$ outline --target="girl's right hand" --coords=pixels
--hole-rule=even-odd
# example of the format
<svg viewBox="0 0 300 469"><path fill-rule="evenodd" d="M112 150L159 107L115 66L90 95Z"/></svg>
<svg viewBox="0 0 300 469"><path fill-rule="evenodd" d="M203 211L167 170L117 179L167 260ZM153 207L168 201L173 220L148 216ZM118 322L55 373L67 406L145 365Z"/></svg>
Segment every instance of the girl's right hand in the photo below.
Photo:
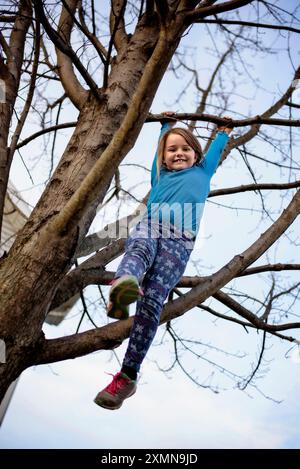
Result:
<svg viewBox="0 0 300 469"><path fill-rule="evenodd" d="M229 116L224 116L224 120L225 118L228 122L228 125L219 125L217 128L218 131L222 131L227 133L228 135L232 132L233 128L234 127L230 125L232 120Z"/></svg>
<svg viewBox="0 0 300 469"><path fill-rule="evenodd" d="M167 123L172 126L176 124L177 120L176 118L172 118L173 115L174 117L175 113L176 112L170 111L164 111L166 112L161 112L161 115L167 117L160 120L161 124ZM171 118L170 120L169 117L171 117Z"/></svg>

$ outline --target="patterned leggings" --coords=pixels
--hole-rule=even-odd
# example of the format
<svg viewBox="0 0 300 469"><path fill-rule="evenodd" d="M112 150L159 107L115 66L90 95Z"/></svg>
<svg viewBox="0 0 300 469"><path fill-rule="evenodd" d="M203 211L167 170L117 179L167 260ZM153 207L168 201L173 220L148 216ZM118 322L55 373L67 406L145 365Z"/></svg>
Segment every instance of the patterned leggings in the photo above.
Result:
<svg viewBox="0 0 300 469"><path fill-rule="evenodd" d="M136 276L144 290L144 296L140 297L137 302L136 313L127 350L122 364L131 367L138 372L157 331L164 302L170 292L175 286L183 275L192 249L188 248L190 241L186 241L184 236L180 238L172 236L167 238L161 236L161 232L156 232L156 237L151 230L151 237L148 232L149 226L141 221L130 234L126 244L125 254L117 270L115 277L127 274Z"/></svg>

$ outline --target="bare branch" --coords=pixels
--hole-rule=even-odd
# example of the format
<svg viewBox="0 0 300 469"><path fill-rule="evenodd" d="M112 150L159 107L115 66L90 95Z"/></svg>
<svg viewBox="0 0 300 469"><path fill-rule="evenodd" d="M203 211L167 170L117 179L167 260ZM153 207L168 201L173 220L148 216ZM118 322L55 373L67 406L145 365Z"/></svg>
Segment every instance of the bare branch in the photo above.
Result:
<svg viewBox="0 0 300 469"><path fill-rule="evenodd" d="M284 30L292 32L300 33L300 29L295 28L290 26L281 25L258 23L243 21L236 20L236 21L232 20L228 20L220 18L215 19L217 20L210 20L208 19L196 21L197 23L214 24L218 24L222 25L226 24L231 25L237 25L251 27L255 27L261 29L265 29Z"/></svg>
<svg viewBox="0 0 300 469"><path fill-rule="evenodd" d="M234 127L242 127L259 123L267 125L271 125L288 126L292 125L298 127L300 124L300 120L276 119L261 118L260 115L249 119L233 120L231 122ZM194 122L198 121L209 122L219 125L226 123L227 121L222 118L215 115L199 113L178 113L174 115L174 120L183 121L189 120ZM47 133L61 129L76 127L77 122L63 123L49 127L35 133L18 144L16 148L18 149L27 144L36 138ZM160 122L164 117L160 114L149 114L145 121L146 122Z"/></svg>
<svg viewBox="0 0 300 469"><path fill-rule="evenodd" d="M111 4L110 21L110 26L111 36L110 43L108 49L108 55L111 55L112 48L113 44L118 52L126 46L128 42L128 36L125 29L124 15L127 3L127 0L112 0Z"/></svg>
<svg viewBox="0 0 300 469"><path fill-rule="evenodd" d="M77 122L66 122L68 123L63 123L46 128L39 131L33 134L20 142L16 147L16 149L18 149L26 145L33 140L37 138L50 132L56 131L61 129L70 128L76 127Z"/></svg>
<svg viewBox="0 0 300 469"><path fill-rule="evenodd" d="M262 121L269 120L274 121L274 118L270 119L270 117L281 109L284 104L289 100L297 85L296 86L297 81L300 76L300 67L294 72L294 77L290 85L280 98L263 113L260 117L261 121L259 122L252 121L250 130L241 136L236 139L230 141L222 155L221 162L222 163L232 149L240 146L251 140L254 136L258 134ZM277 122L275 125L284 125Z"/></svg>
<svg viewBox="0 0 300 469"><path fill-rule="evenodd" d="M24 41L27 31L29 27L32 13L31 4L26 0L20 1L18 14L15 22L14 27L11 33L9 44L10 52L8 63L8 67L10 72L14 77L18 86L24 51Z"/></svg>
<svg viewBox="0 0 300 469"><path fill-rule="evenodd" d="M111 274L104 273L104 266L111 261L118 257L124 248L126 239L124 238L118 240L110 245L109 245L96 254L90 259L84 262L76 269L71 271L62 281L58 289L51 305L51 309L55 309L77 293L81 289L85 288L89 283L91 279L95 280L95 274L97 279L108 283L111 279ZM101 282L97 280L97 284Z"/></svg>
<svg viewBox="0 0 300 469"><path fill-rule="evenodd" d="M110 24L111 36L109 44L108 49L104 71L103 78L103 88L107 88L108 80L109 65L111 60L111 55L113 46L115 46L117 51L120 52L122 48L126 47L128 43L128 37L125 30L124 15L127 3L127 0L113 0L111 9L110 18Z"/></svg>
<svg viewBox="0 0 300 469"><path fill-rule="evenodd" d="M216 299L228 307L234 310L235 312L248 321L257 328L266 331L271 332L275 331L275 332L287 330L292 329L300 329L300 322L291 323L283 324L269 324L259 318L254 314L247 309L232 298L221 291L218 291L212 296Z"/></svg>
<svg viewBox="0 0 300 469"><path fill-rule="evenodd" d="M247 249L242 253L236 256L227 264L214 274L207 279L205 283L194 288L188 293L181 298L167 305L164 310L162 318L164 322L172 319L181 315L185 312L206 299L209 295L213 295L231 280L242 272L265 252L269 249L269 248L293 222L297 217L300 212L300 190L298 190L290 203L277 220Z"/></svg>
<svg viewBox="0 0 300 469"><path fill-rule="evenodd" d="M134 317L130 317L129 319L113 323L98 329L57 339L42 341L34 358L33 364L49 363L53 362L82 356L100 349L106 350L114 348L120 345L129 335L132 325ZM300 328L300 323L291 323L279 325L273 325L267 324L227 295L220 291L212 295L217 299L227 306L235 310L241 316L248 320L254 327L274 334L278 331L286 330L294 328ZM166 313L179 302L184 299L187 295L182 295L179 300L171 301L165 306L161 324L167 322ZM283 336L281 337L294 342L295 339ZM172 317L177 317L182 314L180 314ZM204 283L202 288L206 288ZM222 318L228 319L226 316Z"/></svg>
<svg viewBox="0 0 300 469"><path fill-rule="evenodd" d="M27 98L24 106L23 111L20 117L15 131L11 141L10 149L9 154L9 158L13 158L14 153L16 149L18 140L20 136L21 132L30 109L31 104L33 97L36 84L39 57L40 49L40 24L37 18L36 23L35 39L34 50L34 57L32 66L30 83Z"/></svg>
<svg viewBox="0 0 300 469"><path fill-rule="evenodd" d="M65 42L65 41L58 32L53 29L46 17L42 3L37 0L34 0L34 2L36 13L49 37L55 45L57 50L58 70L63 86L74 105L80 109L89 94L82 86L75 76L72 65L73 63L93 93L97 100L101 100L99 91L94 81L90 76L85 68L69 44ZM59 31L62 31L65 38L69 39L72 28L72 22L70 16L63 7L59 24ZM72 7L76 9L77 0L72 0Z"/></svg>
<svg viewBox="0 0 300 469"><path fill-rule="evenodd" d="M274 125L290 127L291 126L300 127L300 120L285 119L275 118L269 118L263 117L258 115L254 117L245 119L232 119L231 124L234 127L243 127L253 125L263 125L261 124L270 125ZM187 113L174 113L173 119L178 121L187 121L185 120L210 122L219 125L225 125L229 121L225 119L214 115L207 114ZM146 122L159 122L163 119L163 115L159 114L151 114L146 120Z"/></svg>
<svg viewBox="0 0 300 469"><path fill-rule="evenodd" d="M7 58L10 59L12 57L12 53L11 52L8 44L0 29L0 46L2 46L2 48Z"/></svg>
<svg viewBox="0 0 300 469"><path fill-rule="evenodd" d="M72 270L62 281L57 290L55 297L51 306L51 310L57 308L76 295L80 290L90 285L107 285L115 278L115 272L103 270L105 265L121 255L124 251L124 240L118 239L112 243L100 252L96 254L82 264L76 269ZM277 271L291 271L300 270L300 264L287 264L280 263L276 264L270 264L249 268L237 275L237 278L250 275L266 272ZM196 277L183 276L175 287L180 288L191 288L204 283L210 278L204 276L200 277Z"/></svg>
<svg viewBox="0 0 300 469"><path fill-rule="evenodd" d="M119 321L97 329L56 339L46 340L41 341L38 349L33 360L32 365L35 364L49 363L57 361L65 360L69 358L74 358L88 354L98 350L110 350L119 346L128 337L132 326L133 318L121 322Z"/></svg>
<svg viewBox="0 0 300 469"><path fill-rule="evenodd" d="M230 316L227 314L223 314L214 310L214 309L203 304L198 304L196 307L202 310L206 311L217 318L243 326L246 331L248 328L260 330L264 330L264 323L260 326L255 325L247 321L244 321L238 318ZM270 334L287 341L292 342L297 342L295 337L283 335L278 332L272 331L268 331ZM179 297L184 296L182 292L175 287L174 291ZM232 303L231 308L235 312L233 304ZM222 303L221 297L219 300ZM236 304L239 305L239 303Z"/></svg>
<svg viewBox="0 0 300 469"><path fill-rule="evenodd" d="M100 42L94 35L90 33L84 22L82 12L82 6L81 9L81 23L77 20L75 15L74 13L69 6L66 0L62 0L64 7L72 18L72 20L77 26L86 36L91 42L94 46L102 62L105 64L105 58L103 55L102 48ZM77 5L79 2L79 0L77 0L76 3ZM79 3L82 4L82 2Z"/></svg>
<svg viewBox="0 0 300 469"><path fill-rule="evenodd" d="M186 18L189 23L193 23L199 19L204 18L207 16L214 15L225 12L237 9L253 2L253 0L232 0L221 3L221 4L206 6L202 8L201 5L193 11L187 13Z"/></svg>
<svg viewBox="0 0 300 469"><path fill-rule="evenodd" d="M107 56L107 51L103 45L97 37L95 31L95 22L94 13L93 14L93 34L91 34L85 22L84 17L84 11L82 5L82 1L80 1L79 12L79 16L81 25L83 30L86 35L90 40L94 46L97 51L99 56L103 63L105 63L105 60ZM94 7L92 11L95 12L94 11Z"/></svg>
<svg viewBox="0 0 300 469"><path fill-rule="evenodd" d="M1 79L5 82L6 90L6 94L4 103L0 103L0 112L1 116L0 123L0 238L1 236L4 205L7 186L12 159L9 154L8 143L8 137L11 119L17 95L20 80L26 36L30 24L32 11L30 2L26 0L19 1L19 10L10 36L9 49L7 52L7 63L5 63L0 53L0 67Z"/></svg>
<svg viewBox="0 0 300 469"><path fill-rule="evenodd" d="M279 263L275 264L270 264L249 268L248 268L238 276L244 276L251 275L264 272L272 271L293 270L299 270L300 268L300 264L292 264Z"/></svg>
<svg viewBox="0 0 300 469"><path fill-rule="evenodd" d="M252 191L261 190L283 190L295 188L300 187L300 181L296 181L289 183L277 183L279 184L271 183L261 183L237 186L238 187L225 188L211 191L208 197L213 197L223 195L227 195L236 193Z"/></svg>
<svg viewBox="0 0 300 469"><path fill-rule="evenodd" d="M3 15L5 16L0 16L0 22L6 23L11 22L15 22L16 18L16 16L14 15Z"/></svg>
<svg viewBox="0 0 300 469"><path fill-rule="evenodd" d="M300 109L300 105L295 103L288 102L287 104L286 102L286 106L292 107L293 108Z"/></svg>

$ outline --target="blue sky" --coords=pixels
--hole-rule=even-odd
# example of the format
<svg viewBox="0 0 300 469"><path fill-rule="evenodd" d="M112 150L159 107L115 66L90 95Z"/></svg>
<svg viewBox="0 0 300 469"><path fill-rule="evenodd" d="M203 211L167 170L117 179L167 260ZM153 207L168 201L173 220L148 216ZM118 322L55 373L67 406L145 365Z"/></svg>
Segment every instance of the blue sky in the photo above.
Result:
<svg viewBox="0 0 300 469"><path fill-rule="evenodd" d="M247 394L232 388L232 382L206 362L205 357L214 360L241 375L248 374L259 353L262 335L250 330L249 334L237 325L214 320L206 311L195 309L173 322L177 332L205 343L200 348L203 357L196 359L182 353L182 360L188 370L206 384L210 380L227 389L216 394L193 384L178 368L168 373L162 373L157 366L168 367L172 361L172 344L169 338L163 345L158 345L164 333L164 328L160 329L143 367L136 395L124 403L120 410L113 412L98 408L93 402L94 395L111 380L104 372L115 373L120 368L113 352L102 351L77 359L28 369L22 375L0 431L0 448L264 448L298 448L300 440L299 428L300 410L299 403L300 367L298 351L286 355L290 345L275 339L269 339L263 369L266 375L257 381L259 389L272 399L266 398L258 391L250 387ZM199 275L206 275L215 271L236 254L247 248L271 224L268 218L260 222L259 200L256 195L238 194L208 201L196 247L186 271L190 275L195 274L197 262ZM282 91L289 85L293 71L284 49L286 41L282 39L276 45L277 55L247 54L254 76L261 80L262 90L249 83L246 76L238 77L245 82L239 89L251 99L235 95L230 96L232 110L245 114L257 115L274 102L276 92ZM177 106L172 105L186 81L182 78L176 81L168 73L160 88L152 108L152 113L168 109L195 111L195 94L189 90ZM233 151L212 179L212 189L239 185L252 182L249 173L238 152ZM159 130L159 124L146 124L135 146L124 162L144 164L150 169ZM122 183L128 189L141 182L132 192L140 198L150 186L144 171L124 166L121 173ZM12 180L28 201L34 204L43 186L29 191L30 183L21 163L16 158L12 170ZM271 284L266 273L254 278L249 277L233 281L231 285L263 298ZM297 262L298 249L284 238L270 249L268 262ZM74 333L80 314L80 305L77 305L66 320L58 327L46 325L44 329L48 338ZM287 175L274 166L258 161L253 162L259 182L279 182L287 179ZM207 80L214 60L205 53L210 41L202 29L203 45L198 48L196 63L201 67L201 79ZM275 161L278 155L264 142L255 139L248 148ZM275 219L291 197L290 192L283 206L279 194L270 193L267 200ZM33 169L32 174L36 185L45 180L48 164L42 162ZM103 307L99 303L91 305L91 310L98 325L107 323ZM200 26L196 24L183 43L190 47L199 42ZM245 359L230 357L209 349L207 343L231 353L246 354ZM93 228L113 218L111 208L99 214ZM65 131L60 134L57 158L67 144L70 132ZM42 152L39 141L23 152L28 157ZM283 286L299 277L297 273L280 273ZM68 108L64 113L62 121L74 120L76 114ZM96 301L95 287L89 287L86 292L92 302ZM123 201L122 211L130 213L135 204ZM210 299L205 304L225 312L215 300ZM261 40L270 43L274 33L263 33ZM121 361L126 343L115 352ZM220 207L215 202L240 209L236 210ZM292 227L294 232L299 232L299 220ZM118 259L109 266L109 270L116 269ZM282 135L276 128L273 135ZM86 321L82 328L91 328ZM256 264L266 263L265 257Z"/></svg>

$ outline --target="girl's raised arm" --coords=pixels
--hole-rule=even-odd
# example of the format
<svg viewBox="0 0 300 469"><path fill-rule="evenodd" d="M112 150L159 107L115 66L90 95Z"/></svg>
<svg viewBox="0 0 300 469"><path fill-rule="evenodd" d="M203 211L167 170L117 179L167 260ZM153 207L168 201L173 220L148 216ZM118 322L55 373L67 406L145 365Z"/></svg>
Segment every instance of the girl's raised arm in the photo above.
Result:
<svg viewBox="0 0 300 469"><path fill-rule="evenodd" d="M212 177L217 168L223 151L229 139L229 135L232 131L232 127L222 126L218 126L218 132L216 137L211 144L204 158L204 168L207 173Z"/></svg>
<svg viewBox="0 0 300 469"><path fill-rule="evenodd" d="M157 148L153 161L151 171L151 185L152 187L156 184L157 180L157 169L158 145L161 139L165 132L171 128L171 126L170 124L166 122L167 123L163 123L161 129L158 141Z"/></svg>
<svg viewBox="0 0 300 469"><path fill-rule="evenodd" d="M222 131L223 132L218 132L216 137L210 145L208 150L204 158L203 166L205 170L211 177L216 170L222 153L228 141L229 137L226 132Z"/></svg>
<svg viewBox="0 0 300 469"><path fill-rule="evenodd" d="M159 144L161 138L167 130L168 130L173 127L173 126L176 122L176 120L168 120L167 118L170 117L175 113L172 112L165 112L161 113L161 114L166 116L166 119L161 120L162 125L158 141L158 144ZM156 149L156 151L152 165L151 172L151 185L152 187L156 184L157 180L157 159L158 155ZM158 149L158 145L157 146Z"/></svg>

